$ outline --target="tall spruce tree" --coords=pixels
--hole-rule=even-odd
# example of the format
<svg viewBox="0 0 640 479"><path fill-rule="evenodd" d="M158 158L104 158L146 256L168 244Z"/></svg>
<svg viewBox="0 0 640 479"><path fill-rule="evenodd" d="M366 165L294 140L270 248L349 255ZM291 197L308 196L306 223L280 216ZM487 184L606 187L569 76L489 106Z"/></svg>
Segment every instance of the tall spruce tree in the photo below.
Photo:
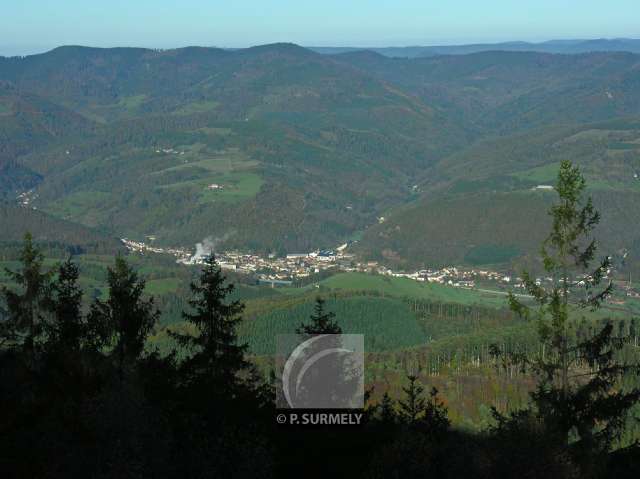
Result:
<svg viewBox="0 0 640 479"><path fill-rule="evenodd" d="M46 340L44 348L51 352L79 353L86 334L86 325L82 316L82 297L83 293L78 284L79 273L77 265L69 259L59 266L56 277L51 286L51 294L47 300L46 305L51 317L45 324Z"/></svg>
<svg viewBox="0 0 640 479"><path fill-rule="evenodd" d="M43 332L41 363L39 384L42 388L42 393L46 400L55 402L55 420L76 425L84 418L75 412L87 398L92 397L95 392L100 389L100 380L97 373L103 357L99 352L104 343L95 343L82 310L83 292L78 283L79 277L79 267L69 259L58 266L56 274L51 283L50 294L45 303L46 311Z"/></svg>
<svg viewBox="0 0 640 479"><path fill-rule="evenodd" d="M10 281L18 286L18 290L14 290L4 286L0 289L1 296L6 304L6 318L0 326L0 342L6 346L16 348L22 348L29 360L33 360L38 340L41 335L43 327L43 315L53 272L43 270L44 257L39 249L34 245L32 235L28 232L24 238L23 247L20 256L21 268L16 271L4 269Z"/></svg>
<svg viewBox="0 0 640 479"><path fill-rule="evenodd" d="M403 421L407 424L412 425L418 422L424 415L426 407L426 400L423 394L424 392L424 387L419 383L417 375L408 375L409 385L402 388L404 395L404 399L398 401L400 411L400 415Z"/></svg>
<svg viewBox="0 0 640 479"><path fill-rule="evenodd" d="M194 312L183 312L184 320L195 327L197 335L172 333L179 343L194 353L187 365L195 379L215 382L217 388L224 389L237 384L239 372L251 369L244 357L247 345L238 343L236 329L241 319L240 315L245 307L239 300L229 301L228 297L234 290L234 285L227 282L213 254L205 260L199 280L191 283L192 298L189 303Z"/></svg>
<svg viewBox="0 0 640 479"><path fill-rule="evenodd" d="M524 304L512 293L509 298L510 306L521 317L537 319L541 346L540 354L531 363L539 378L537 389L532 395L535 415L544 423L546 432L559 443L580 454L582 461L595 457L594 453L607 452L623 430L628 411L640 397L638 388L623 389L620 381L627 375L638 371L637 366L623 363L619 359L619 353L625 342L625 338L613 338L613 328L610 322L598 332L581 338L576 332L585 320L584 309L597 310L612 292L612 282L607 279L611 266L607 256L592 268L598 245L591 233L601 219L590 198L584 199L586 182L578 168L566 161L561 164L556 188L560 200L551 207L552 231L542 245L541 254L545 272L551 280L548 285L537 281L526 271L523 275L525 288L537 304L537 308L531 308Z"/></svg>
<svg viewBox="0 0 640 479"><path fill-rule="evenodd" d="M438 397L438 389L433 386L429 393L424 412L424 417L422 422L427 428L428 432L438 437L447 432L451 423L448 415L448 411L444 404Z"/></svg>
<svg viewBox="0 0 640 479"><path fill-rule="evenodd" d="M114 266L108 269L107 281L109 289L109 295L106 301L96 299L92 305L88 320L92 329L98 332L97 336L102 335L107 344L113 348L112 353L116 360L116 364L121 378L128 366L132 365L140 356L143 351L146 339L159 317L160 313L155 307L153 298L146 299L143 297L145 286L145 280L140 278L121 255L116 257Z"/></svg>
<svg viewBox="0 0 640 479"><path fill-rule="evenodd" d="M304 336L308 336L324 334L341 334L342 330L335 320L335 313L325 311L325 300L318 296L315 301L314 311L310 317L310 324L302 324L297 328L296 333Z"/></svg>
<svg viewBox="0 0 640 479"><path fill-rule="evenodd" d="M389 396L388 392L385 392L382 398L382 400L379 406L379 418L382 424L386 426L391 426L396 424L397 419L397 415L393 399Z"/></svg>

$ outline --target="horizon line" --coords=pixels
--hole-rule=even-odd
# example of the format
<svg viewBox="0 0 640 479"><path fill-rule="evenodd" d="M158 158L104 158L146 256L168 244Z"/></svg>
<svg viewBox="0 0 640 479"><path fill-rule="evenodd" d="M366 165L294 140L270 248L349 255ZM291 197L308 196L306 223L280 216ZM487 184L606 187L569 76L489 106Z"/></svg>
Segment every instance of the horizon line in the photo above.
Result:
<svg viewBox="0 0 640 479"><path fill-rule="evenodd" d="M617 41L640 41L640 35L634 36L578 38L553 38L546 40L521 40L485 41L428 43L408 43L400 45L369 46L357 43L349 44L342 42L335 44L324 44L324 42L312 43L298 43L291 41L279 41L253 44L249 46L225 46L198 44L187 44L180 46L147 46L131 44L127 45L109 45L111 46L77 43L66 43L55 46L15 45L0 45L0 51L7 49L17 49L32 50L28 53L6 55L0 52L0 56L5 57L29 56L47 53L59 48L68 47L77 47L101 49L132 48L154 50L175 50L187 48L215 48L225 50L240 50L263 46L282 44L289 44L309 49L328 49L332 48L339 49L356 49L369 50L392 49L421 48L480 46L502 45L509 44L521 44L538 46L556 42L581 42L604 41L612 42Z"/></svg>

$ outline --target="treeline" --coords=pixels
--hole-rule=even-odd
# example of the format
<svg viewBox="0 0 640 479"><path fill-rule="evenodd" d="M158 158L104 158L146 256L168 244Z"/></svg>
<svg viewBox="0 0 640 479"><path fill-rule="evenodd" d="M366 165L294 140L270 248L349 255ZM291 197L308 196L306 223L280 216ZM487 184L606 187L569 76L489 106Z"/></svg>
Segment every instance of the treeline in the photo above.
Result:
<svg viewBox="0 0 640 479"><path fill-rule="evenodd" d="M473 320L478 321L482 318L487 317L493 317L503 319L510 319L514 318L513 312L506 308L492 308L475 305L466 305L458 303L449 303L412 299L408 301L412 310L413 311L423 317L435 317L446 320Z"/></svg>
<svg viewBox="0 0 640 479"><path fill-rule="evenodd" d="M117 243L109 241L81 244L71 244L55 241L49 242L40 242L40 248L49 256L55 258L63 258L71 255L72 256L88 254L95 254L112 255L121 248L124 253L124 248L117 247ZM0 245L0 261L14 261L20 259L21 250L21 246L19 242L2 242ZM83 265L83 269L89 269L88 265Z"/></svg>
<svg viewBox="0 0 640 479"><path fill-rule="evenodd" d="M175 352L162 356L156 351L145 351L145 344L161 315L153 299L144 296L145 284L120 255L108 272L109 295L105 300L95 299L86 315L82 307L83 293L78 286L78 267L69 260L53 271L43 269L43 256L28 236L21 255L21 268L6 272L17 288L2 288L2 319L0 323L0 411L1 448L0 467L10 477L204 477L214 474L234 474L240 466L247 470L243 477L259 477L270 469L272 461L266 437L269 422L265 414L271 403L269 385L257 379L243 356L244 348L235 344L235 325L242 307L239 302L222 303L234 286L223 286L224 279L213 262L204 268L199 283L193 285L192 312L184 317L198 334L174 337L188 353L178 363Z"/></svg>
<svg viewBox="0 0 640 479"><path fill-rule="evenodd" d="M108 298L94 300L85 314L81 305L83 293L78 286L78 266L68 260L52 271L45 270L42 255L27 236L18 270L7 272L15 286L3 288L0 330L0 467L7 477L293 477L304 471L307 477L345 476L356 477L512 477L520 475L527 477L604 477L612 466L630 472L636 449L610 454L618 435L599 436L590 434L621 418L632 404L630 395L615 393L605 416L596 402L591 402L593 423L568 441L550 422L560 409L528 409L507 417L495 411L493 425L479 435L451 429L447 408L435 389L427 393L415 374L409 374L398 400L385 394L377 404L368 399L363 426L351 429L330 428L302 429L275 424L274 377L261 377L247 359L246 347L237 341L236 331L244 305L232 298L234 286L227 282L212 257L191 286L191 297L182 314L187 327L173 330L174 350L167 354L145 349L145 341L153 332L160 314L155 301L144 294L145 283L122 257L117 257L107 276ZM318 300L308 322L298 329L301 335L341 332L340 319L325 311L325 302ZM613 366L601 361L601 378L607 377ZM610 329L609 325L597 337L600 345Z"/></svg>

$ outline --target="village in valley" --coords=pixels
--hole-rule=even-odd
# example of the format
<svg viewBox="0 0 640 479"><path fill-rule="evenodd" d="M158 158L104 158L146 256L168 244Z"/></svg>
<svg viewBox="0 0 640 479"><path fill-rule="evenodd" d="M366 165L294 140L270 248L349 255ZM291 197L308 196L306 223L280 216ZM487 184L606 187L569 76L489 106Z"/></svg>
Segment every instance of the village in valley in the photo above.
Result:
<svg viewBox="0 0 640 479"><path fill-rule="evenodd" d="M279 257L274 254L263 256L235 251L215 252L216 259L223 270L256 275L261 282L276 285L286 285L309 276L330 270L345 272L359 272L411 279L420 282L436 283L455 287L474 288L478 279L483 279L518 286L517 279L503 273L480 269L459 268L454 266L435 269L425 269L413 272L395 271L375 261L359 262L354 254L348 252L349 243L346 243L331 250L319 250L307 253L297 253ZM153 246L146 243L122 238L122 243L131 251L143 254L147 253L168 254L175 256L178 263L188 265L201 264L210 252L198 248L196 253L186 248L165 248Z"/></svg>
<svg viewBox="0 0 640 479"><path fill-rule="evenodd" d="M376 261L359 261L355 255L349 252L349 242L330 250L318 250L307 253L288 254L284 257L273 254L266 256L235 251L221 251L215 253L217 262L223 270L255 276L260 283L274 286L288 286L322 272L357 272L380 275L397 278L405 278L419 282L432 283L458 288L473 289L489 292L502 293L506 290L524 290L523 279L506 272L494 271L490 269L452 266L437 268L429 268L410 272L394 270ZM177 263L188 265L202 264L211 251L198 243L196 251L186 248L165 248L124 238L120 240L128 250L141 254L169 254L176 258ZM640 299L640 293L628 284L621 288L626 296ZM553 281L552 278L540 277L535 280L538 285ZM149 240L152 244L155 237L149 236ZM579 280L578 285L585 282ZM484 291L483 287L491 287Z"/></svg>

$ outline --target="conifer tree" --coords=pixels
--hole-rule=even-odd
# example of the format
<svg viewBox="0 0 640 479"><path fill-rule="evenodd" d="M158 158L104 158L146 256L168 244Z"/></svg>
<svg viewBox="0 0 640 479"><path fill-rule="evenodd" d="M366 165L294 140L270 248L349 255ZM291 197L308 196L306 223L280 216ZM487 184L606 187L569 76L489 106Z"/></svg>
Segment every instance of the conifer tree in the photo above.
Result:
<svg viewBox="0 0 640 479"><path fill-rule="evenodd" d="M146 282L137 275L120 254L115 261L114 267L109 267L107 281L109 289L109 295L106 301L96 299L93 304L88 318L91 328L98 332L96 336L102 336L108 345L113 347L113 351L120 377L122 377L127 366L131 366L143 351L146 339L159 317L159 311L155 308L153 298L147 299L143 297Z"/></svg>
<svg viewBox="0 0 640 479"><path fill-rule="evenodd" d="M438 435L445 433L449 428L450 422L447 409L438 397L438 392L437 388L433 387L430 392L426 403L424 415L423 423L428 426L429 432Z"/></svg>
<svg viewBox="0 0 640 479"><path fill-rule="evenodd" d="M245 306L237 300L229 301L228 297L234 290L233 284L228 284L212 253L205 261L198 281L191 283L192 298L189 303L194 312L183 312L184 320L194 326L197 331L197 335L172 333L181 345L194 352L189 364L193 373L201 378L205 377L217 383L218 388L226 388L236 383L238 373L251 368L244 358L247 345L238 343L236 329L241 319L240 315Z"/></svg>
<svg viewBox="0 0 640 479"><path fill-rule="evenodd" d="M523 274L525 287L537 304L537 309L528 307L511 294L509 300L511 308L522 317L537 319L542 353L531 363L539 378L538 387L532 395L536 415L542 420L548 433L561 444L581 452L585 458L594 453L607 451L623 430L627 413L631 407L640 397L640 390L634 388L625 390L620 388L620 380L628 374L637 370L637 366L620 363L617 356L626 339L612 337L613 326L609 321L600 331L585 338L579 337L576 333L584 319L583 310L597 310L612 291L612 282L607 280L603 287L611 266L607 256L591 269L598 245L591 233L601 218L589 198L584 200L585 180L578 168L566 161L561 164L556 189L560 200L550 208L553 229L543 244L541 252L545 273L551 280L549 285L538 282L528 273Z"/></svg>
<svg viewBox="0 0 640 479"><path fill-rule="evenodd" d="M0 331L0 343L16 348L22 347L29 360L33 360L38 339L41 335L43 322L43 312L49 289L52 271L43 271L44 258L41 252L33 243L32 235L28 232L24 238L24 242L20 257L21 267L18 271L4 270L11 281L19 287L17 291L3 286L0 291L7 308L7 319L2 323Z"/></svg>
<svg viewBox="0 0 640 479"><path fill-rule="evenodd" d="M69 259L58 267L57 276L51 286L51 294L47 301L46 307L51 313L52 318L45 324L46 334L46 341L45 348L50 351L76 353L80 351L86 332L86 326L82 317L82 291L78 285L79 272L77 266Z"/></svg>
<svg viewBox="0 0 640 479"><path fill-rule="evenodd" d="M46 395L56 402L60 420L70 422L79 419L72 411L85 399L95 392L94 388L101 382L97 378L95 367L102 362L99 352L104 343L95 343L82 310L83 290L78 286L79 272L78 266L69 259L58 266L56 274L51 284L50 294L45 303L47 313L45 317L41 361L42 383Z"/></svg>
<svg viewBox="0 0 640 479"><path fill-rule="evenodd" d="M381 422L385 425L392 425L396 423L397 417L396 410L395 412L394 402L389 395L388 392L385 392L382 398L379 409L380 411L379 417Z"/></svg>
<svg viewBox="0 0 640 479"><path fill-rule="evenodd" d="M297 328L296 333L305 336L325 334L341 334L342 330L335 320L335 313L331 312L325 312L325 300L317 296L314 307L314 311L310 317L310 324L302 324Z"/></svg>
<svg viewBox="0 0 640 479"><path fill-rule="evenodd" d="M400 415L404 422L410 425L416 424L418 420L423 417L426 407L426 400L423 395L424 391L424 387L420 383L415 375L408 375L409 385L402 388L405 399L398 401L400 409Z"/></svg>

